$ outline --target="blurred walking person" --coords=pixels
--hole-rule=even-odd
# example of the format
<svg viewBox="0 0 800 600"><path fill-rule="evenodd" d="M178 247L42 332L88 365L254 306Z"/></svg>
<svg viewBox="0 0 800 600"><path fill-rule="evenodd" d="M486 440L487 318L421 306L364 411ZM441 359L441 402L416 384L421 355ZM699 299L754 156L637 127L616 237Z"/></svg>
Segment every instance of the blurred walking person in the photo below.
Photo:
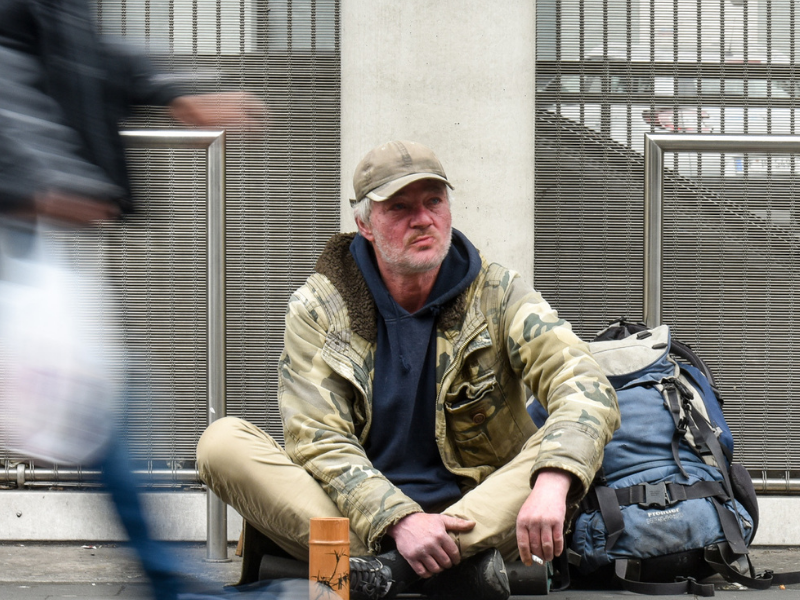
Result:
<svg viewBox="0 0 800 600"><path fill-rule="evenodd" d="M163 105L183 124L211 127L246 126L263 117L263 103L247 93L192 95L155 71L146 56L122 44L108 41L97 35L87 0L0 0L0 284L21 292L5 305L7 315L26 314L25 324L6 317L4 332L35 341L27 344L36 355L36 341L48 351L29 362L50 360L58 368L38 369L35 386L9 390L50 402L51 410L29 405L26 409L35 420L28 440L33 449L30 454L56 461L86 460L101 466L103 482L111 496L126 531L159 600L174 599L181 588L178 566L161 545L150 538L124 444L113 430L105 411L92 409L105 401L107 405L126 393L125 373L120 383L101 374L113 358L104 346L87 347L83 333L102 317L75 287L88 287L97 299L109 297L101 279L64 269L39 236L43 228L86 228L96 221L119 218L133 209L123 144L118 128L134 104ZM115 344L114 321L101 337ZM56 415L73 418L67 434ZM94 370L96 376L72 376L79 370ZM57 370L70 371L72 379L57 376ZM54 399L63 401L60 409L52 410ZM28 365L28 375L37 369Z"/></svg>

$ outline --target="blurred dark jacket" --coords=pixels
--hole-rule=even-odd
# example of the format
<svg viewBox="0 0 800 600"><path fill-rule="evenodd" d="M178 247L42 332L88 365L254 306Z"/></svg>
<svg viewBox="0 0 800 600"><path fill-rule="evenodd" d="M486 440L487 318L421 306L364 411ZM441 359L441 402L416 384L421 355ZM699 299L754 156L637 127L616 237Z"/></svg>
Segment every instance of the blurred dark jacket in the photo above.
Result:
<svg viewBox="0 0 800 600"><path fill-rule="evenodd" d="M117 202L124 212L131 209L129 184L123 145L118 129L120 121L128 117L131 106L138 104L164 105L186 92L167 78L156 73L146 56L125 45L104 40L96 33L87 0L0 0L0 211L25 206L36 191L51 189Z"/></svg>

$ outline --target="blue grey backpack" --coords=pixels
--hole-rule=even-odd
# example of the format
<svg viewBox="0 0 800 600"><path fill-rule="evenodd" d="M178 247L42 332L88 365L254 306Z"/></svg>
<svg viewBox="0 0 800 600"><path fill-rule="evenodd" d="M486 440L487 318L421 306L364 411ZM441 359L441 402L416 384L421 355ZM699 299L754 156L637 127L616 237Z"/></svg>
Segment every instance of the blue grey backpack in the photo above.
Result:
<svg viewBox="0 0 800 600"><path fill-rule="evenodd" d="M568 547L579 577L592 574L615 579L627 590L648 594L673 594L686 592L706 596L714 595L713 584L699 582L715 573L743 585L763 589L775 584L800 582L800 574L756 574L747 554L758 527L758 506L754 488L746 468L733 462L733 438L722 413L721 403L711 374L704 362L688 347L673 340L666 324L652 329L622 320L601 331L589 347L618 393L622 425L606 447L601 470L574 521ZM535 400L528 407L534 421L541 425L547 414ZM562 572L562 588L569 579L568 573Z"/></svg>

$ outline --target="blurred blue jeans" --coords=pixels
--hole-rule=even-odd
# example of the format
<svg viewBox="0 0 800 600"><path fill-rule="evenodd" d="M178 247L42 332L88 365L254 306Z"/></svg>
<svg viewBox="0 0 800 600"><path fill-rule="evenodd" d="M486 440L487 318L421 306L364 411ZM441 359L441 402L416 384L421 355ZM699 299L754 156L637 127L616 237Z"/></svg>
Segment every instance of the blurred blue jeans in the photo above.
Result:
<svg viewBox="0 0 800 600"><path fill-rule="evenodd" d="M183 589L182 568L165 543L153 539L141 504L141 500L137 488L137 479L131 467L129 453L121 435L115 435L112 440L99 465L102 471L102 482L110 496L132 547L139 559L146 574L152 583L154 596L158 600L174 600Z"/></svg>
<svg viewBox="0 0 800 600"><path fill-rule="evenodd" d="M137 478L133 472L129 452L124 435L118 422L108 441L103 440L109 431L105 430L97 446L100 452L92 461L101 471L101 481L110 496L130 543L152 585L154 597L158 600L175 600L179 592L183 591L185 578L180 564L166 544L153 539L142 507ZM34 222L0 216L0 257L21 259L32 257L36 244L37 227ZM102 420L95 424L86 423L84 430L71 430L78 438L76 446L88 447L95 443L91 436L94 427L102 425L109 427L109 421L113 418L109 412L108 420ZM120 386L122 395L131 389L137 374L129 367L124 369L126 382ZM8 268L8 261L0 259L0 279L14 277L17 272ZM97 294L104 293L101 289L89 291ZM45 421L54 415L42 415Z"/></svg>

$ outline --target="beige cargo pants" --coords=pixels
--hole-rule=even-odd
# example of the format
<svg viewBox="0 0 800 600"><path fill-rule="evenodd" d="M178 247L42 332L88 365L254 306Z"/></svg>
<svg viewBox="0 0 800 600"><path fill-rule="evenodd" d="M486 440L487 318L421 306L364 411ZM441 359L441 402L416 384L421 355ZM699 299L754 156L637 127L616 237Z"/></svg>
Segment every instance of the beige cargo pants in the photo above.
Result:
<svg viewBox="0 0 800 600"><path fill-rule="evenodd" d="M293 463L287 454L268 434L249 422L235 417L226 417L211 424L199 440L197 451L198 468L201 479L225 502L231 505L252 525L297 559L308 561L309 520L313 517L342 517L338 508L317 482L304 468ZM515 530L517 514L530 492L529 481L534 459L518 457L492 474L480 485L442 512L452 516L476 521L473 531L453 535L465 558L490 547L498 548L506 560L518 559ZM351 531L351 557L369 554L366 542ZM538 443L538 436L534 435L527 443Z"/></svg>

